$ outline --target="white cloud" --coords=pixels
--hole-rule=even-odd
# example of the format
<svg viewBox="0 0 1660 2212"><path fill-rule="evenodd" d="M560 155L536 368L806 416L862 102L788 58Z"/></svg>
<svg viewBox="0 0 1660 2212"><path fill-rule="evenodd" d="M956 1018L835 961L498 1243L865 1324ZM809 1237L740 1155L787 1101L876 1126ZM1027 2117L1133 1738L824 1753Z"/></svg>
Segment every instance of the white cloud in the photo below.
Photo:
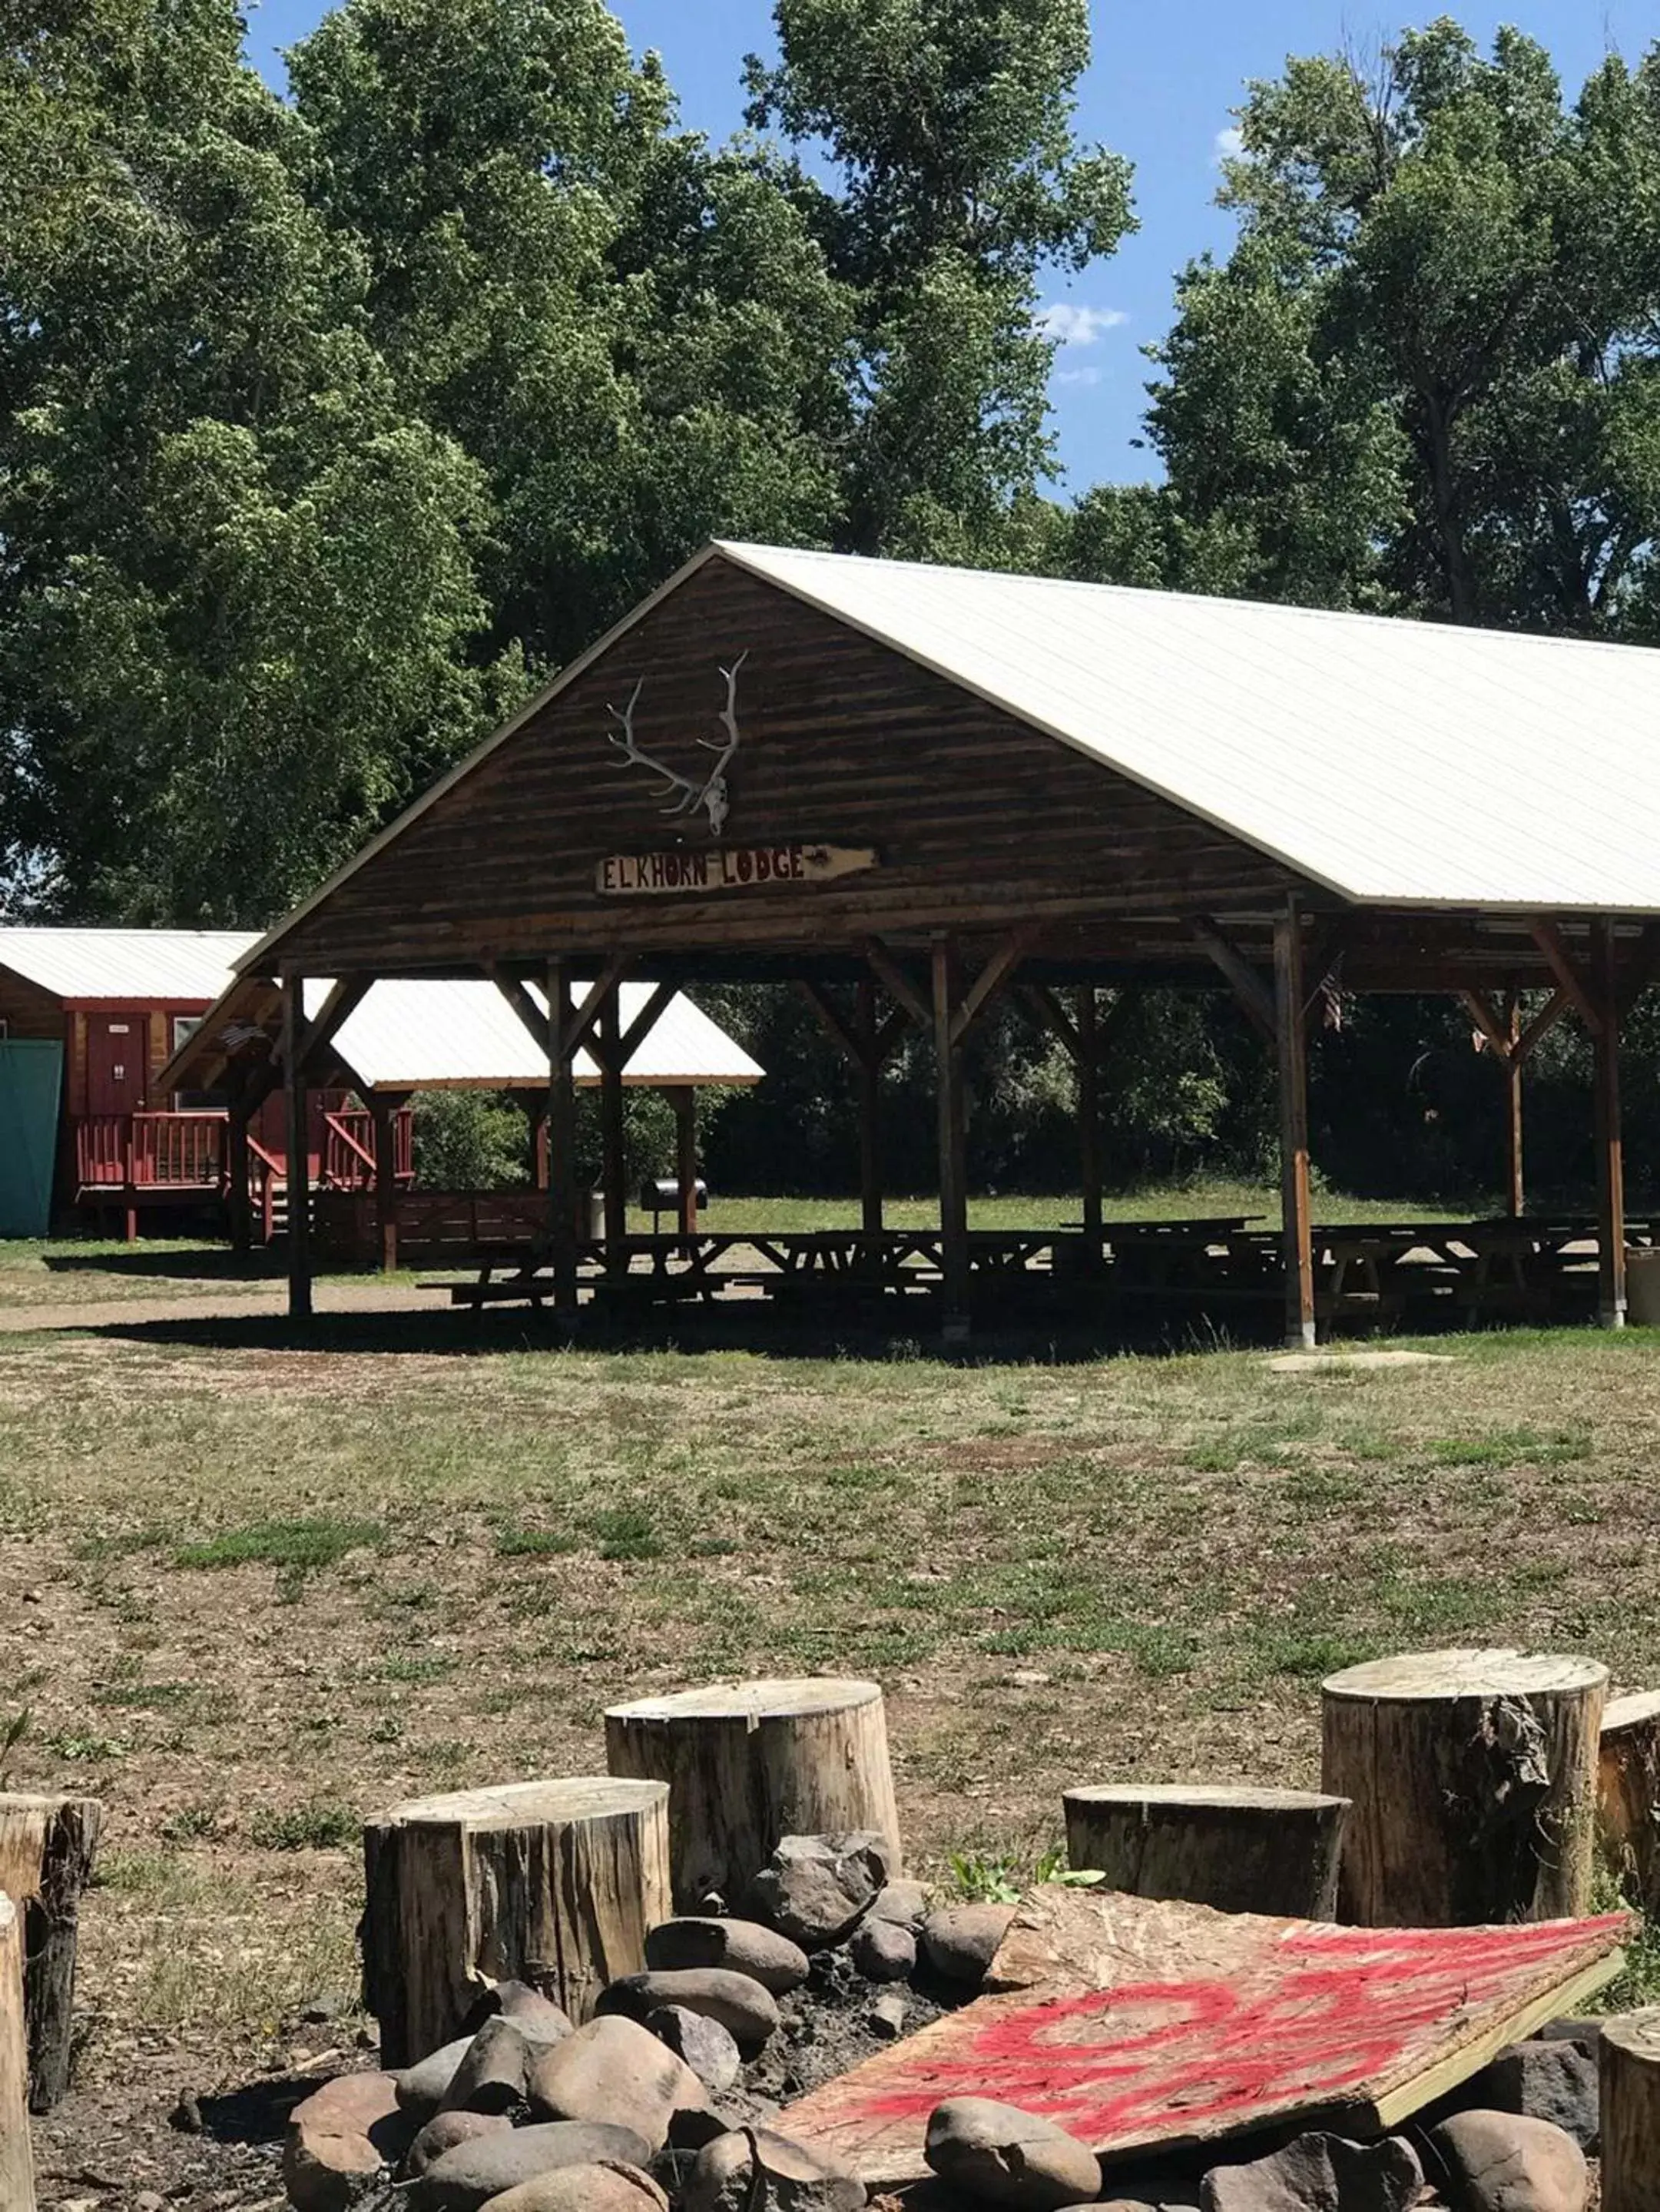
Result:
<svg viewBox="0 0 1660 2212"><path fill-rule="evenodd" d="M1214 141L1214 157L1219 164L1227 160L1237 158L1243 151L1243 131L1238 125L1232 125L1218 131Z"/></svg>
<svg viewBox="0 0 1660 2212"><path fill-rule="evenodd" d="M1045 307L1036 318L1039 328L1065 349L1083 349L1094 345L1105 331L1125 324L1130 319L1124 311L1057 301Z"/></svg>
<svg viewBox="0 0 1660 2212"><path fill-rule="evenodd" d="M1091 366L1060 371L1056 379L1057 385L1063 386L1092 387L1100 385L1104 373L1098 368Z"/></svg>

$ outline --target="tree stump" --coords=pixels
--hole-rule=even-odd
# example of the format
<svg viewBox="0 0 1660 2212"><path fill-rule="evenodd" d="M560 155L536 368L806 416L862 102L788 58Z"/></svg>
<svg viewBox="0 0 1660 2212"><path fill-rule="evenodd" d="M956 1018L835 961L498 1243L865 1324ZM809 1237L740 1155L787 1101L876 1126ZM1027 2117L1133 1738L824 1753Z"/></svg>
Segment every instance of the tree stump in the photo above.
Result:
<svg viewBox="0 0 1660 2212"><path fill-rule="evenodd" d="M14 1794L0 1796L0 1889L11 1897L21 1911L25 1946L25 2021L29 2058L31 2110L45 2113L59 2103L69 2088L73 2045L73 2010L80 1899L88 1882L102 1819L102 1805L96 1800Z"/></svg>
<svg viewBox="0 0 1660 2212"><path fill-rule="evenodd" d="M1648 1692L1613 1700L1605 1709L1601 1729L1598 1814L1599 1841L1604 1859L1629 1896L1651 1913L1660 1912L1660 1693Z"/></svg>
<svg viewBox="0 0 1660 2212"><path fill-rule="evenodd" d="M615 1706L606 1713L608 1765L615 1774L646 1777L669 1784L671 1869L676 1911L694 1911L713 1894L737 1910L783 1835L874 1832L888 1838L898 1862L901 1844L889 1762L882 1692L871 1682L809 1677L717 1686Z"/></svg>
<svg viewBox="0 0 1660 2212"><path fill-rule="evenodd" d="M1602 2212L1651 2212L1660 2201L1660 2007L1602 2021L1600 2044L1600 2087Z"/></svg>
<svg viewBox="0 0 1660 2212"><path fill-rule="evenodd" d="M24 2008L22 1914L9 1896L0 1891L0 2205L8 2212L35 2212L33 2160L28 2115L28 2062Z"/></svg>
<svg viewBox="0 0 1660 2212"><path fill-rule="evenodd" d="M362 1929L365 2005L379 2021L383 2066L409 2065L458 2035L479 2002L500 1980L518 1979L537 1989L579 2022L589 2019L602 1990L618 1977L644 1970L645 1932L669 1915L667 1790L659 1784L603 1777L540 1781L407 1802L365 1823L366 1909Z"/></svg>
<svg viewBox="0 0 1660 2212"><path fill-rule="evenodd" d="M1353 1799L1340 1875L1339 1918L1365 1926L1459 1926L1573 1917L1588 1911L1594 1861L1597 1747L1608 1671L1596 1662L1504 1650L1447 1650L1378 1661L1337 1674L1324 1684L1323 1789Z"/></svg>
<svg viewBox="0 0 1660 2212"><path fill-rule="evenodd" d="M1069 1856L1074 1869L1100 1871L1112 1888L1145 1898L1194 1902L1221 1911L1326 1921L1335 1918L1340 1856L1349 1805L1345 1798L1299 1791L1226 1785L1113 1785L1077 1787L1063 1793Z"/></svg>

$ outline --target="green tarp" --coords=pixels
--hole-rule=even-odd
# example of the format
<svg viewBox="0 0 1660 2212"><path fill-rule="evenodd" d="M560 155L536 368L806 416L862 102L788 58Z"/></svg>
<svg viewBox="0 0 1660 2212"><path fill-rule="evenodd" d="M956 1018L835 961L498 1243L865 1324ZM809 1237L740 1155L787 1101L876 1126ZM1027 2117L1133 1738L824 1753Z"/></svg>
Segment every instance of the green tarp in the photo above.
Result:
<svg viewBox="0 0 1660 2212"><path fill-rule="evenodd" d="M42 1237L49 1230L58 1135L64 1047L54 1041L0 1040L0 1237Z"/></svg>

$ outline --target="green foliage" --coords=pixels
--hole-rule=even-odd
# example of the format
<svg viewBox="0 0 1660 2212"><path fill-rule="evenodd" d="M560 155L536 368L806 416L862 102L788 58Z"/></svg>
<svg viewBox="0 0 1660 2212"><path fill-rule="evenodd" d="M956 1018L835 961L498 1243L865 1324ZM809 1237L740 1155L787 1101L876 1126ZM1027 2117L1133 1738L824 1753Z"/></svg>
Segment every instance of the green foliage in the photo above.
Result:
<svg viewBox="0 0 1660 2212"><path fill-rule="evenodd" d="M1634 70L1610 56L1569 109L1544 50L1514 30L1499 33L1488 59L1453 21L1444 19L1385 49L1373 74L1349 57L1293 59L1281 79L1251 87L1222 198L1240 217L1239 243L1224 267L1200 261L1187 270L1150 422L1183 508L1196 523L1226 518L1258 541L1257 588L1281 598L1405 608L1455 620L1588 634L1648 635L1654 621L1652 549L1660 505L1660 51Z"/></svg>
<svg viewBox="0 0 1660 2212"><path fill-rule="evenodd" d="M469 667L466 646L485 619L472 562L487 517L478 474L452 442L405 412L360 323L361 264L306 204L304 131L239 58L240 21L227 0L91 0L34 12L33 35L0 46L0 163L6 313L0 325L0 711L9 733L0 802L12 875L66 909L139 921L261 922L293 902L494 718L522 684L511 655L489 670Z"/></svg>
<svg viewBox="0 0 1660 2212"><path fill-rule="evenodd" d="M530 1127L524 1110L504 1097L462 1090L416 1092L412 1103L415 1173L419 1187L430 1190L460 1192L495 1190L524 1186L530 1180Z"/></svg>

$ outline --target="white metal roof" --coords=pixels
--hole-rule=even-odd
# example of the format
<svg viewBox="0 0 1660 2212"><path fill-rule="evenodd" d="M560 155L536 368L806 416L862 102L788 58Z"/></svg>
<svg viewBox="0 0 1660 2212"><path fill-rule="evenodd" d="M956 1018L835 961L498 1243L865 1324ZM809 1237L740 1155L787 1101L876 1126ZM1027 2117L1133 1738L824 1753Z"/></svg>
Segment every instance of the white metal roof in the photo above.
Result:
<svg viewBox="0 0 1660 2212"><path fill-rule="evenodd" d="M337 1032L340 1056L362 1081L376 1090L455 1086L492 1089L544 1085L549 1078L547 1059L492 981L387 979L377 982ZM624 1079L633 1084L740 1085L759 1081L763 1071L727 1034L683 994L671 1000L629 1062ZM626 1030L651 995L650 985L623 983L621 993L622 1028ZM331 986L307 980L306 994L308 1015L316 1015ZM597 1083L599 1069L586 1054L579 1054L575 1068L578 1082ZM531 987L531 994L545 1014L546 999Z"/></svg>
<svg viewBox="0 0 1660 2212"><path fill-rule="evenodd" d="M199 1000L206 1006L217 999L231 982L235 962L259 940L253 933L115 928L66 928L0 926L0 966L59 998Z"/></svg>
<svg viewBox="0 0 1660 2212"><path fill-rule="evenodd" d="M1453 626L738 544L717 551L1348 896L1388 904L1660 913L1660 652Z"/></svg>

